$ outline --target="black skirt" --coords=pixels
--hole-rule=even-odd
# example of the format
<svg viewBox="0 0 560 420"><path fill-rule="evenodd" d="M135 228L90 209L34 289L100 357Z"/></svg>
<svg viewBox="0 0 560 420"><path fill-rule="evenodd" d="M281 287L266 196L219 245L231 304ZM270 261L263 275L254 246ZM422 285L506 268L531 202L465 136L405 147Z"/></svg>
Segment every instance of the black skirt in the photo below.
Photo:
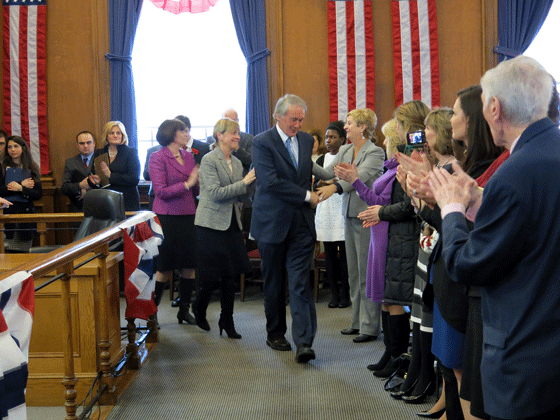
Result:
<svg viewBox="0 0 560 420"><path fill-rule="evenodd" d="M157 270L161 272L170 271L177 269L185 269L196 268L197 264L196 254L197 244L196 230L194 226L194 221L195 215L157 215L161 224L164 237L162 245L159 246L159 255L157 259Z"/></svg>
<svg viewBox="0 0 560 420"><path fill-rule="evenodd" d="M200 278L234 277L240 274L249 274L251 270L245 244L242 233L239 229L234 213L232 211L232 220L228 230L222 231L200 226L197 226L198 249L198 271L200 274Z"/></svg>

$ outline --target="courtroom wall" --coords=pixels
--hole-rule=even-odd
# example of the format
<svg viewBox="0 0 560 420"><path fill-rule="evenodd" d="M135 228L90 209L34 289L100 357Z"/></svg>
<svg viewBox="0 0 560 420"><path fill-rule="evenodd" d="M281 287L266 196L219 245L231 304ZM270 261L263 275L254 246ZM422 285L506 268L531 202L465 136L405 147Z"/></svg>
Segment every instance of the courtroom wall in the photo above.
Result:
<svg viewBox="0 0 560 420"><path fill-rule="evenodd" d="M65 159L75 154L75 134L82 130L90 130L99 138L103 124L110 119L110 88L109 63L104 57L109 47L107 1L103 0L48 0L47 65L48 111L51 169L59 186ZM306 99L309 109L303 129L325 128L329 122L327 40L327 0L267 0L267 42L272 53L268 59L270 103L271 112L278 97L286 93L295 93ZM495 7L496 0L467 0L463 1L437 0L440 55L441 104L452 106L457 90L478 82L487 61L493 58L485 43L495 24L487 26L487 21L496 18L488 15L488 8ZM376 81L375 94L376 110L381 123L390 118L394 109L394 91L390 0L373 0Z"/></svg>

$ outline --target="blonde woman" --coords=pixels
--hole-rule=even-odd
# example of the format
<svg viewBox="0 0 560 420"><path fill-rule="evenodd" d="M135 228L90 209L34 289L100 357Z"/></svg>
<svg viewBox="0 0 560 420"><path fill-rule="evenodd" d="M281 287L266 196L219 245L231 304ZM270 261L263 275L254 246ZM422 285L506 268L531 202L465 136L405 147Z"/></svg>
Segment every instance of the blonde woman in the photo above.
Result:
<svg viewBox="0 0 560 420"><path fill-rule="evenodd" d="M103 130L102 139L104 143L104 147L95 151L94 158L107 153L108 164L105 162L101 162L100 169L104 176L109 179L110 189L123 193L124 197L126 211L140 211L139 195L137 186L139 182L140 166L137 150L128 146L128 137L123 123L119 121L110 121L105 126Z"/></svg>
<svg viewBox="0 0 560 420"><path fill-rule="evenodd" d="M356 335L352 341L359 343L375 340L380 332L380 320L381 304L368 298L366 292L366 278L370 237L370 232L362 227L362 221L357 217L361 212L367 209L367 205L356 193L351 183L343 180L338 180L334 184L318 188L318 194L321 201L328 199L333 193L343 194L343 203L342 210L345 217L345 242L352 309L351 325L340 332L345 335ZM341 147L335 159L325 170L316 165L314 167L314 174L326 178L334 176L334 167L340 163L356 164L359 179L369 188L382 173L385 154L383 150L373 143L377 119L375 113L370 109L355 109L348 113L344 128L347 133L347 138L350 144Z"/></svg>

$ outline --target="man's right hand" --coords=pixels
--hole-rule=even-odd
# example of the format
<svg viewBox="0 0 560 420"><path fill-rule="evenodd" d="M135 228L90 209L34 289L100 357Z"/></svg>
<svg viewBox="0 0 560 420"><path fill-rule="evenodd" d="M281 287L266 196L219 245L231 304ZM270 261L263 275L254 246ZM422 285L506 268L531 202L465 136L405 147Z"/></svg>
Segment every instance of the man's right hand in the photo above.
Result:
<svg viewBox="0 0 560 420"><path fill-rule="evenodd" d="M311 191L310 200L310 204L312 208L316 208L319 202L320 202L318 194L315 192Z"/></svg>

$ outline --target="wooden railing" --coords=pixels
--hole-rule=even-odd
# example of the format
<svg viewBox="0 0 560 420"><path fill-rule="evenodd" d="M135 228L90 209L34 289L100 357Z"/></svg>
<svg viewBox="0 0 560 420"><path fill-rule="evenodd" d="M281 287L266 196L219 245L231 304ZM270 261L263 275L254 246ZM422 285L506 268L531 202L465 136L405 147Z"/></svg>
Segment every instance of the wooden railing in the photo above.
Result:
<svg viewBox="0 0 560 420"><path fill-rule="evenodd" d="M95 322L99 332L97 343L101 380L100 388L105 389L104 398L100 401L104 405L110 405L116 403L116 395L114 381L111 370L109 349L110 345L107 322L108 306L104 294L105 286L107 282L107 268L106 261L109 254L109 243L122 236L122 228L123 222L65 246L47 254L38 254L37 258L5 272L0 275L0 281L17 271L26 271L33 275L35 279L56 271L60 276L62 295L63 316L62 325L64 339L64 377L62 382L66 389L65 396L65 403L68 420L79 419L76 415L76 392L75 387L77 380L74 368L74 351L72 335L72 321L73 317L71 303L70 280L75 270L74 264L75 260L91 252L98 254L100 269L94 284L94 304L97 309L95 313ZM127 348L129 368L138 368L138 350L135 346L135 332L134 319L128 319L129 343ZM1 222L16 221L36 222L42 216L51 222L57 216L33 214L35 215L6 215L0 216ZM148 322L150 336L147 342L157 342L157 327L153 319ZM81 213L70 216L66 215L60 215L60 221L77 221ZM143 211L127 220L127 222L143 221ZM24 216L34 216L29 218Z"/></svg>
<svg viewBox="0 0 560 420"><path fill-rule="evenodd" d="M33 214L10 214L8 215L0 214L0 253L5 253L5 248L4 241L5 237L4 226L7 223L36 223L40 246L44 246L47 245L47 234L50 225L62 223L78 223L82 221L84 217L84 213L37 213ZM126 212L126 216L130 217L138 213L136 212Z"/></svg>

